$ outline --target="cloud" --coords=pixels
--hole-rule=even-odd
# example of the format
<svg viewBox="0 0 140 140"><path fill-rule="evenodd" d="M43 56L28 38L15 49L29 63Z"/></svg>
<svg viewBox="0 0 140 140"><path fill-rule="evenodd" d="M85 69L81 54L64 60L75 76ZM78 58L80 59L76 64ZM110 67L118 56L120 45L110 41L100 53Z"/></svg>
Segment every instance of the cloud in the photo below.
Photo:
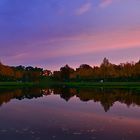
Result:
<svg viewBox="0 0 140 140"><path fill-rule="evenodd" d="M40 66L45 68L46 66L50 69L56 70L57 69L61 66L67 63L73 65L83 63L88 63L92 64L94 61L94 56L90 56L92 55L96 55L96 60L101 60L103 56L104 57L113 56L119 57L115 59L117 60L121 60L122 59L123 61L132 59L136 61L139 56L138 54L135 54L135 52L139 52L140 48L140 39L139 41L140 32L138 27L132 28L134 29L128 28L120 28L109 30L107 30L103 32L94 33L90 34L91 35L85 33L76 35L60 37L52 39L53 40L47 40L43 38L38 39L34 39L26 46L25 44L17 45L20 46L16 51L9 49L12 54L4 56L1 57L3 63L11 65L18 65L20 64L25 65L29 65ZM127 52L122 52L123 50L125 51L130 50ZM25 50L21 50L21 48L25 48ZM122 56L123 53L127 55ZM108 52L107 53L104 54L104 52ZM109 52L113 52L111 53L109 55Z"/></svg>
<svg viewBox="0 0 140 140"><path fill-rule="evenodd" d="M103 8L109 6L112 2L112 0L102 0L102 1L99 6L99 7Z"/></svg>
<svg viewBox="0 0 140 140"><path fill-rule="evenodd" d="M87 3L81 6L81 7L76 10L76 15L81 15L87 12L91 9L91 3Z"/></svg>

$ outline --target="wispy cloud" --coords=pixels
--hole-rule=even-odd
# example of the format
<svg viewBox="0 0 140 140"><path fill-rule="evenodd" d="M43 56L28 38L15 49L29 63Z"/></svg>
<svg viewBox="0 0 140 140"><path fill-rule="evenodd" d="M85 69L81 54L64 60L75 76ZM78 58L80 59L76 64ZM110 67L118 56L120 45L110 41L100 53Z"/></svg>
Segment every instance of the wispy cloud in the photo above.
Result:
<svg viewBox="0 0 140 140"><path fill-rule="evenodd" d="M91 3L89 2L85 4L80 7L76 10L76 15L81 15L87 12L91 9Z"/></svg>
<svg viewBox="0 0 140 140"><path fill-rule="evenodd" d="M100 7L104 8L105 7L109 6L112 2L112 0L102 0L102 1L99 6Z"/></svg>

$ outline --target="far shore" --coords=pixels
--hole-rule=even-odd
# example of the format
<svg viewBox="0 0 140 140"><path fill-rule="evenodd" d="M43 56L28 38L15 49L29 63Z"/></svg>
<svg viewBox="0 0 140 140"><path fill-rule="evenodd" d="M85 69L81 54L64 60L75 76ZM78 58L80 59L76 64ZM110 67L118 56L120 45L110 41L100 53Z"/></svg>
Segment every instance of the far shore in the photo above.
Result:
<svg viewBox="0 0 140 140"><path fill-rule="evenodd" d="M36 85L36 83L30 82L0 82L0 88L13 88L26 87L31 87Z"/></svg>
<svg viewBox="0 0 140 140"><path fill-rule="evenodd" d="M102 83L98 82L64 82L52 81L48 82L50 81L44 81L42 82L0 82L0 88L12 88L29 87L39 87L43 88L48 87L61 87L78 88L117 88L134 89L140 89L140 82L106 82Z"/></svg>

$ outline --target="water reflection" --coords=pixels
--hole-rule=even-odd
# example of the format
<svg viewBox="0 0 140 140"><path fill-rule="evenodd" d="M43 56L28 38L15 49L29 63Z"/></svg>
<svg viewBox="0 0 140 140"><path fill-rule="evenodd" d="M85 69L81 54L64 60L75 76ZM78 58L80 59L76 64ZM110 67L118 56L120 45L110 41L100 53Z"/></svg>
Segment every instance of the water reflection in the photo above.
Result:
<svg viewBox="0 0 140 140"><path fill-rule="evenodd" d="M109 111L109 110L113 105L114 103L118 101L118 102L126 104L129 108L130 105L135 105L140 106L140 91L135 90L113 89L84 89L66 88L62 88L44 89L34 88L30 89L26 88L28 89L21 89L9 90L1 89L0 92L0 106L1 106L5 103L7 103L11 101L12 99L16 99L20 100L25 99L30 99L37 98L50 95L52 94L54 95L58 95L63 99L68 102L71 98L76 97L80 99L80 101L85 102L91 101L98 102L99 102L104 109L105 112Z"/></svg>
<svg viewBox="0 0 140 140"><path fill-rule="evenodd" d="M139 132L140 128L140 96L139 91L134 90L112 89L85 89L63 88L45 88L47 89L31 88L33 89L23 88L25 89L0 90L0 139L5 140L13 140L17 139L24 140L55 140L90 140L94 139L101 140L105 139L112 140L120 140L124 139L131 140L140 140L140 134Z"/></svg>

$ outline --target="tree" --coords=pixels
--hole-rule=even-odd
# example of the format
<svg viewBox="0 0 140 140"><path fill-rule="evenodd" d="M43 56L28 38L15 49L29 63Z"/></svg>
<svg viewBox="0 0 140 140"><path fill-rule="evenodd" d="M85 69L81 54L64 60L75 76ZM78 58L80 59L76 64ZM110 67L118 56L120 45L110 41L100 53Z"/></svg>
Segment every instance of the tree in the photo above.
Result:
<svg viewBox="0 0 140 140"><path fill-rule="evenodd" d="M106 80L111 77L110 75L111 71L110 70L112 69L112 65L107 58L104 58L103 61L100 66L100 77L105 80Z"/></svg>
<svg viewBox="0 0 140 140"><path fill-rule="evenodd" d="M69 81L70 79L70 74L74 72L74 69L68 66L68 65L64 65L66 66L60 68L61 78L61 79L65 81Z"/></svg>
<svg viewBox="0 0 140 140"><path fill-rule="evenodd" d="M79 69L92 69L92 67L91 66L86 64L81 64L83 65L80 65Z"/></svg>

